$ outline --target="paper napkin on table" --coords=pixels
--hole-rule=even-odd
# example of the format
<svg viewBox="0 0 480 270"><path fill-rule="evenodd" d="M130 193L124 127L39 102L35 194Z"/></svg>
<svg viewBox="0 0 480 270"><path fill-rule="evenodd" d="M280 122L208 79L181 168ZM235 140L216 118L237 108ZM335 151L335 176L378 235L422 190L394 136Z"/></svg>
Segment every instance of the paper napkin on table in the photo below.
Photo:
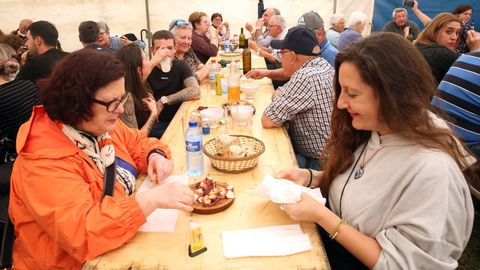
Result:
<svg viewBox="0 0 480 270"><path fill-rule="evenodd" d="M253 192L253 194L258 196L270 198L274 203L279 203L290 204L297 203L301 198L301 194L303 191L324 205L326 201L323 197L319 188L312 189L296 184L290 180L282 179L277 179L270 175L266 175L263 181Z"/></svg>
<svg viewBox="0 0 480 270"><path fill-rule="evenodd" d="M299 225L297 224L291 225L266 227L244 230L222 231L224 254L225 258L230 258L254 256L284 256L306 251L312 248L308 235L303 233Z"/></svg>
<svg viewBox="0 0 480 270"><path fill-rule="evenodd" d="M175 209L155 209L147 218L147 222L140 227L138 231L149 232L173 232L175 229L176 221L178 217L179 210ZM188 177L186 174L180 175L170 176L162 181L160 185L171 182L177 181L186 184L188 183ZM136 193L140 193L145 191L155 186L147 176Z"/></svg>

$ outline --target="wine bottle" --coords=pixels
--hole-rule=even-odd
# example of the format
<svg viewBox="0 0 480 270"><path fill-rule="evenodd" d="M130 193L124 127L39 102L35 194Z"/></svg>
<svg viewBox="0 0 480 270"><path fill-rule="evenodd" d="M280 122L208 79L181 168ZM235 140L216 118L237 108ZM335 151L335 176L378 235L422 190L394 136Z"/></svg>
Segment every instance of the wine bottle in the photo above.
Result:
<svg viewBox="0 0 480 270"><path fill-rule="evenodd" d="M242 53L243 69L243 74L245 74L251 70L251 51L248 47L248 45L246 47L245 45ZM248 40L247 38L246 40L245 38L244 43L248 44Z"/></svg>
<svg viewBox="0 0 480 270"><path fill-rule="evenodd" d="M241 28L241 32L239 36L239 48L244 48L249 46L247 45L246 47L245 44L246 46L245 41L245 36L243 32L243 28Z"/></svg>

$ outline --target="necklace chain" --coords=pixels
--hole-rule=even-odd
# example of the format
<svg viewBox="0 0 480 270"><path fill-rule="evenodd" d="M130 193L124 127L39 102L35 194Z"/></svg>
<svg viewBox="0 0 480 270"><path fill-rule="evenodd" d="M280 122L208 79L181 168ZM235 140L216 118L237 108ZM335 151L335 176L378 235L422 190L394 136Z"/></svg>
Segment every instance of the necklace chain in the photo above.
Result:
<svg viewBox="0 0 480 270"><path fill-rule="evenodd" d="M367 160L365 160L367 155L367 150L369 149L366 149L365 154L363 157L362 164L359 166L363 169L364 169L368 162L381 150L385 148L385 146L383 146L381 147L374 152Z"/></svg>

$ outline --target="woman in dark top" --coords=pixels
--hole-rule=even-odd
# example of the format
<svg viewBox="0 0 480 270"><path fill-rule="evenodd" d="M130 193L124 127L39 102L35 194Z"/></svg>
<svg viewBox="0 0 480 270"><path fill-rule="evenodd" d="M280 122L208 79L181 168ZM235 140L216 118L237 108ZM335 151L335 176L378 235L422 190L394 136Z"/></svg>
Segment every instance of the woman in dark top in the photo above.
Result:
<svg viewBox="0 0 480 270"><path fill-rule="evenodd" d="M425 58L428 63L437 82L440 82L450 67L458 57L460 55L455 50L458 44L458 39L461 27L461 23L457 16L450 13L440 13L431 21L428 24L425 28L419 35L415 43L417 48Z"/></svg>
<svg viewBox="0 0 480 270"><path fill-rule="evenodd" d="M192 24L193 28L192 39L192 47L196 55L200 61L204 64L207 62L210 57L217 55L218 50L219 38L215 29L209 26L211 25L208 16L203 12L195 12L190 15L188 20Z"/></svg>
<svg viewBox="0 0 480 270"><path fill-rule="evenodd" d="M0 222L5 222L7 217L8 201L10 186L10 178L13 162L16 156L15 141L19 127L30 118L33 106L40 103L36 86L32 81L16 80L12 80L20 66L16 59L13 58L16 54L15 50L6 44L0 44L0 138Z"/></svg>
<svg viewBox="0 0 480 270"><path fill-rule="evenodd" d="M459 38L459 42L457 47L456 50L458 53L466 53L470 51L469 47L467 45L467 34L468 30L472 29L473 31L473 20L471 27L469 24L473 11L473 9L470 5L462 4L454 9L451 13L455 15L460 19L461 23L461 30Z"/></svg>

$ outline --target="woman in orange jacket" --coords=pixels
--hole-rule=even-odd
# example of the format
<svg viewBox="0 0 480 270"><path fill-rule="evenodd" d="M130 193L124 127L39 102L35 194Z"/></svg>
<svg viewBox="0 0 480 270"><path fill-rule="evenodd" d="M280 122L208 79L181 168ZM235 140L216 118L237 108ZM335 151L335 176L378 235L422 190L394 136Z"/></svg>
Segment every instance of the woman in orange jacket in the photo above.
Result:
<svg viewBox="0 0 480 270"><path fill-rule="evenodd" d="M85 261L119 247L134 237L138 228L146 221L146 217L156 208L174 208L192 212L193 193L187 186L176 183L161 185L138 195L134 194L136 176L140 173L147 173L153 179L160 182L171 174L173 167L169 147L156 139L148 138L145 132L130 129L117 118L124 111L123 106L128 97L124 87L124 68L120 61L106 53L84 50L70 55L59 63L51 76L40 88L40 96L44 105L34 108L31 119L21 127L17 139L17 148L19 155L13 168L9 213L15 228L14 267L20 269L80 269ZM102 198L104 187L104 171L109 167L114 169L116 176L113 195Z"/></svg>

